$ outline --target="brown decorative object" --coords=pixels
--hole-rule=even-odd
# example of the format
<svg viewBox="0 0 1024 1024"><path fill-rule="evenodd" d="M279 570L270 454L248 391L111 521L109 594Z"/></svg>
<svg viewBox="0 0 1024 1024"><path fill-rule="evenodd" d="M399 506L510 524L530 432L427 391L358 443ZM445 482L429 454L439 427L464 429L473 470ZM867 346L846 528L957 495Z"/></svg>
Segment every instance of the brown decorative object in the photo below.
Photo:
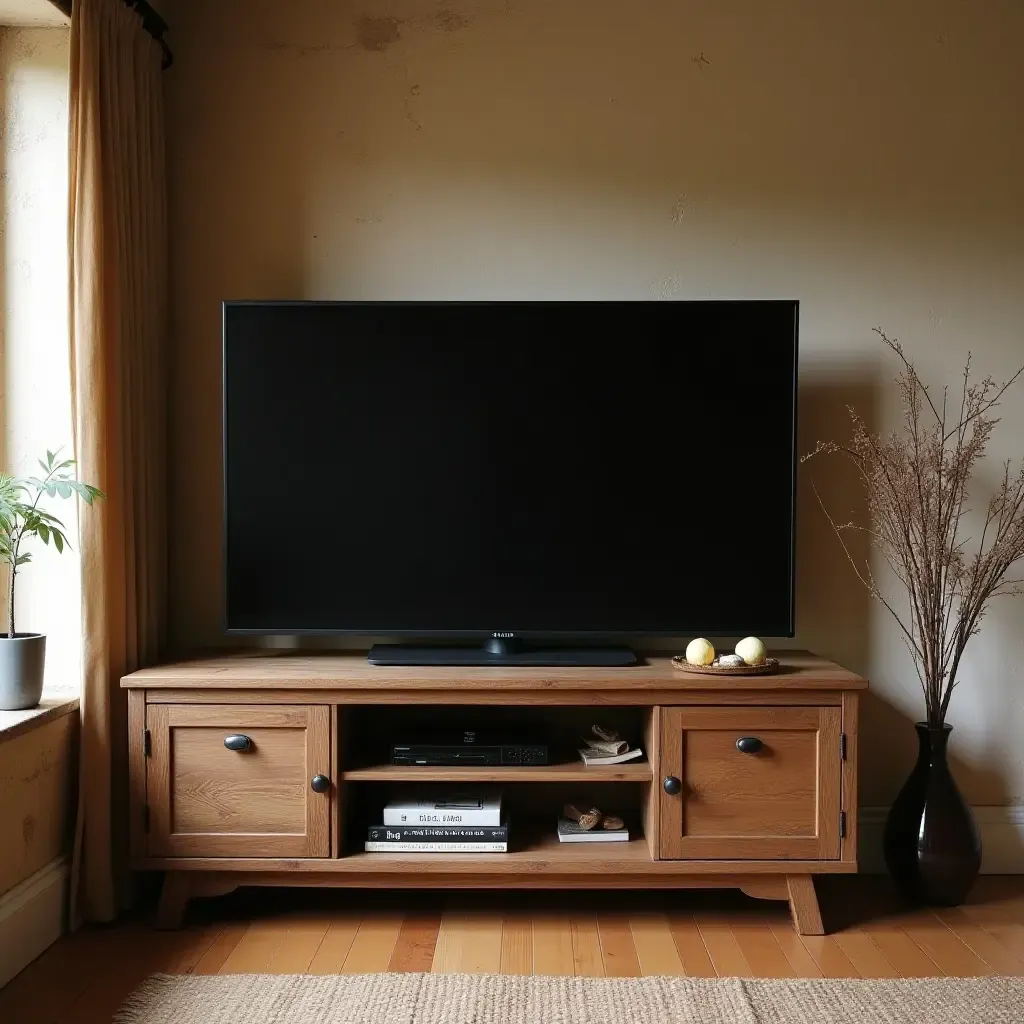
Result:
<svg viewBox="0 0 1024 1024"><path fill-rule="evenodd" d="M754 666L746 665L732 667L714 664L705 666L692 665L681 656L676 656L671 659L673 667L681 671L697 675L736 676L759 676L775 674L781 669L780 661L775 658L767 658L763 664Z"/></svg>
<svg viewBox="0 0 1024 1024"><path fill-rule="evenodd" d="M592 808L588 811L581 811L576 805L570 804L566 804L563 809L564 816L588 832L593 829L600 823L602 816L602 812L596 808Z"/></svg>
<svg viewBox="0 0 1024 1024"><path fill-rule="evenodd" d="M872 433L859 413L851 409L853 436L847 445L821 441L805 459L837 453L850 457L864 481L867 509L865 524L835 521L821 505L860 581L893 617L911 656L923 692L926 720L916 725L921 745L918 763L892 808L886 828L885 849L889 870L908 898L939 903L961 902L973 883L981 863L977 829L946 765L947 713L966 645L978 631L992 597L1024 593L1024 581L1010 569L1024 557L1024 462L1012 473L1010 461L1005 462L985 505L982 524L967 523L974 471L983 458L999 417L995 414L1003 394L1024 371L1023 367L1003 385L988 377L972 383L970 356L960 384L934 398L897 341L875 331L902 364L896 381L903 407L903 430L884 435ZM855 558L844 538L850 530L865 533L907 597L901 609L874 574L869 560Z"/></svg>
<svg viewBox="0 0 1024 1024"><path fill-rule="evenodd" d="M603 829L612 831L624 829L625 825L623 819L613 815L607 815L603 817L601 824Z"/></svg>

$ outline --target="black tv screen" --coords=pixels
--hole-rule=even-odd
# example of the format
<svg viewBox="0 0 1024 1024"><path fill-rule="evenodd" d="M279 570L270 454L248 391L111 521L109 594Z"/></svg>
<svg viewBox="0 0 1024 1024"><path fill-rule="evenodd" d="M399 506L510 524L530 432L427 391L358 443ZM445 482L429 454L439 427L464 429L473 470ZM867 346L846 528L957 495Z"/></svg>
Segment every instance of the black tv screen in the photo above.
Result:
<svg viewBox="0 0 1024 1024"><path fill-rule="evenodd" d="M226 619L229 632L479 638L501 630L527 638L728 635L792 636L793 604L797 303L792 301L718 301L714 302L226 303L224 310L224 440Z"/></svg>

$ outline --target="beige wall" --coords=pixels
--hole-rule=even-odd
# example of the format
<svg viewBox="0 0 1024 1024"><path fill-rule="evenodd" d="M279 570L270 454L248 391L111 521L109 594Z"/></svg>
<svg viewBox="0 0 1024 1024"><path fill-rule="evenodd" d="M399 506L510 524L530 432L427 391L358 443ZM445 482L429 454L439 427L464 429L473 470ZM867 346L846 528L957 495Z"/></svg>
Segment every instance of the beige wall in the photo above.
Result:
<svg viewBox="0 0 1024 1024"><path fill-rule="evenodd" d="M325 4L317 0L180 0L171 10L177 64L169 76L173 259L173 632L183 646L220 640L219 302L225 298L673 298L794 296L802 299L802 445L845 430L844 403L852 398L882 425L895 424L890 370L869 330L876 323L902 338L936 381L954 380L969 347L979 368L1005 377L1024 359L1024 136L1019 48L1024 34L1024 8L1014 0L975 5L956 2L650 2L498 0L443 6L428 0ZM921 715L916 679L892 625L863 598L814 504L804 475L800 507L798 641L870 675L875 684L865 712L864 802L888 802L908 765L913 741L908 723ZM952 711L958 774L976 805L1024 801L1024 601L995 607L973 649ZM996 455L1012 455L1024 431L1024 388L1006 403ZM844 470L823 466L815 472L828 498L850 508L858 493ZM673 382L651 382L657 400L673 401ZM700 442L680 450L679 463L703 457Z"/></svg>

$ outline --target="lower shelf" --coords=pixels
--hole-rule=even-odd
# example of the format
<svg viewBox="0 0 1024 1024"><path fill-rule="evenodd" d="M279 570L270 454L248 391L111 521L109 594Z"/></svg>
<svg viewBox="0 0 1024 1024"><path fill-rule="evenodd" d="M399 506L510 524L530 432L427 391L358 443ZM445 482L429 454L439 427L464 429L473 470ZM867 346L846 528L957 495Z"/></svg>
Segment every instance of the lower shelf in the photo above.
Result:
<svg viewBox="0 0 1024 1024"><path fill-rule="evenodd" d="M507 853L481 854L476 853L456 854L381 853L354 852L337 861L350 863L353 870L443 873L462 873L476 870L485 873L553 872L560 873L567 871L593 873L634 870L636 866L660 863L652 860L646 839L639 835L625 842L593 843L562 843L554 836L533 837L525 846L515 847Z"/></svg>
<svg viewBox="0 0 1024 1024"><path fill-rule="evenodd" d="M663 879L681 884L692 876L847 873L857 873L857 863L834 861L730 860L678 861L652 859L645 837L639 835L625 843L562 844L553 835L543 835L508 853L484 854L424 854L352 852L341 857L315 859L206 857L148 858L134 862L134 869L146 870L265 873L279 871L294 875L325 876L406 876L413 883L427 888L441 878L465 877L470 885L474 878L533 876L541 886L545 877L561 879L573 875L592 885L613 884L616 877ZM360 884L355 880L340 884Z"/></svg>

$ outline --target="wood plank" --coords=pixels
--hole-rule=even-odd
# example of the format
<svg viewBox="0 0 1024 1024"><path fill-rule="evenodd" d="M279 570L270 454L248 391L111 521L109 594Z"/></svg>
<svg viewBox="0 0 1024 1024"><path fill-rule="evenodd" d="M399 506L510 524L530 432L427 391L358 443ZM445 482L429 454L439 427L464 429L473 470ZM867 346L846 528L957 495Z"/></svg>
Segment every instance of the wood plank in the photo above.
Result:
<svg viewBox="0 0 1024 1024"><path fill-rule="evenodd" d="M533 919L527 912L506 912L503 919L500 973L504 975L531 975L533 971L534 952L533 939Z"/></svg>
<svg viewBox="0 0 1024 1024"><path fill-rule="evenodd" d="M265 921L254 920L225 960L218 973L222 975L229 974L251 974L266 973L273 958L282 944L288 932L289 923L280 919L273 919Z"/></svg>
<svg viewBox="0 0 1024 1024"><path fill-rule="evenodd" d="M476 689L503 691L507 703L515 703L516 695L524 692L581 689L605 690L623 687L625 679L632 690L666 689L674 692L676 701L689 691L733 692L747 690L829 690L862 689L868 685L865 679L807 651L786 650L774 653L783 664L779 672L770 676L692 676L679 671L671 663L672 654L647 654L641 664L627 668L573 667L490 667L462 669L449 666L372 666L361 652L308 653L253 651L150 667L122 677L121 686L148 688L277 688L281 687L366 689L384 691L391 688L460 691L463 698Z"/></svg>
<svg viewBox="0 0 1024 1024"><path fill-rule="evenodd" d="M502 923L502 915L493 911L483 912L444 912L442 917L431 969L431 973L496 973L500 972Z"/></svg>
<svg viewBox="0 0 1024 1024"><path fill-rule="evenodd" d="M652 780L652 768L646 760L608 766L588 766L578 761L539 766L519 766L476 767L470 766L442 767L382 764L347 769L342 772L342 780L347 781L483 782L643 782Z"/></svg>
<svg viewBox="0 0 1024 1024"><path fill-rule="evenodd" d="M795 972L774 935L764 919L750 914L725 915L734 937L753 978L782 978L795 976Z"/></svg>
<svg viewBox="0 0 1024 1024"><path fill-rule="evenodd" d="M3 838L0 842L0 894L7 892L59 857L70 852L72 833L71 815L77 790L77 756L79 721L77 714L65 714L47 721L41 726L0 743L0 820Z"/></svg>
<svg viewBox="0 0 1024 1024"><path fill-rule="evenodd" d="M840 817L843 806L841 741L843 726L843 709L818 707L818 763L816 800L818 820L817 827L819 846L815 856L839 859L842 852L842 840L840 834ZM850 803L852 813L847 813L847 819L856 817L856 803Z"/></svg>
<svg viewBox="0 0 1024 1024"><path fill-rule="evenodd" d="M798 938L812 958L823 976L827 978L860 978L859 972L838 944L833 936L811 935L799 935Z"/></svg>
<svg viewBox="0 0 1024 1024"><path fill-rule="evenodd" d="M858 790L859 768L859 694L853 691L844 691L842 703L842 727L846 740L846 759L842 765L842 808L846 810L846 836L842 839L841 856L844 861L856 864L858 856L859 828L858 819L859 797Z"/></svg>
<svg viewBox="0 0 1024 1024"><path fill-rule="evenodd" d="M631 686L593 691L581 688L561 690L534 690L515 700L504 690L414 689L380 689L372 691L372 704L382 706L516 706L520 705L570 707L617 706L713 706L762 707L767 702L764 690L704 690L652 689L637 691ZM365 705L368 701L368 688L266 688L155 688L146 690L147 705L175 704L310 705ZM842 706L842 692L816 688L807 690L771 690L767 698L772 706Z"/></svg>
<svg viewBox="0 0 1024 1024"><path fill-rule="evenodd" d="M658 855L663 861L676 862L683 856L682 849L686 787L684 764L684 737L679 708L663 706L660 713L661 720L659 730L660 743L658 757L662 779L674 778L679 780L683 787L678 793L670 794L665 791L664 784L658 785L652 799L657 798L658 802L657 818L658 824Z"/></svg>
<svg viewBox="0 0 1024 1024"><path fill-rule="evenodd" d="M751 971L728 922L719 915L703 913L694 915L694 919L716 973L720 977L751 977Z"/></svg>
<svg viewBox="0 0 1024 1024"><path fill-rule="evenodd" d="M861 924L860 930L866 934L902 978L920 978L942 976L943 973L921 948L898 926L884 921L868 920Z"/></svg>
<svg viewBox="0 0 1024 1024"><path fill-rule="evenodd" d="M581 886L587 888L641 888L658 885L660 879L670 888L746 888L756 881L750 876L798 872L802 874L855 874L856 865L833 861L723 860L652 860L643 837L608 844L560 843L555 835L547 833L527 838L525 845L495 857L472 854L396 854L355 852L339 859L276 857L261 858L227 857L152 857L133 865L140 870L212 871L225 876L235 875L238 885L319 884L317 878L302 882L301 875L320 875L320 881L346 874L365 876L397 875L388 886L402 885L401 876L411 876L417 888L424 887L418 876L430 873L430 887L443 885L442 875L474 876L474 887L486 887L486 877L504 877L500 887L519 885L560 888L534 878L540 874L551 876L589 876ZM633 879L624 884L618 878L632 875ZM531 878L515 880L514 875L527 875ZM591 848L596 845L605 848L598 853Z"/></svg>
<svg viewBox="0 0 1024 1024"><path fill-rule="evenodd" d="M797 935L790 920L781 916L767 916L766 923L779 945L797 977L806 978L822 977L822 972L815 960Z"/></svg>
<svg viewBox="0 0 1024 1024"><path fill-rule="evenodd" d="M364 917L360 923L340 973L353 974L386 972L391 959L401 930L402 915L393 913L380 913L370 917Z"/></svg>
<svg viewBox="0 0 1024 1024"><path fill-rule="evenodd" d="M308 968L308 973L318 975L341 973L353 945L361 920L361 915L350 913L334 913L327 930Z"/></svg>
<svg viewBox="0 0 1024 1024"><path fill-rule="evenodd" d="M661 772L661 735L662 709L658 706L653 706L645 712L645 729L644 736L645 752L650 764L652 775L652 783L644 787L641 813L643 830L651 857L656 860L660 855L660 795L664 776Z"/></svg>
<svg viewBox="0 0 1024 1024"><path fill-rule="evenodd" d="M545 913L535 916L533 923L533 975L573 976L575 967L574 963L570 922L565 915Z"/></svg>
<svg viewBox="0 0 1024 1024"><path fill-rule="evenodd" d="M329 737L330 753L330 777L331 781L330 800L330 856L341 857L342 832L342 823L345 810L341 805L344 794L341 783L341 767L342 761L341 744L342 724L339 706L333 705L329 708L330 718L330 733Z"/></svg>
<svg viewBox="0 0 1024 1024"><path fill-rule="evenodd" d="M221 930L209 947L195 964L192 973L204 975L217 975L226 961L241 940L248 928L248 922L227 923Z"/></svg>
<svg viewBox="0 0 1024 1024"><path fill-rule="evenodd" d="M904 918L901 922L904 931L919 946L945 975L957 977L974 977L992 975L994 971L973 952L952 932L928 911L921 911Z"/></svg>
<svg viewBox="0 0 1024 1024"><path fill-rule="evenodd" d="M291 730L296 729L304 730L309 727L308 707L295 704L277 707L265 706L256 706L247 709L236 706L196 706L189 704L171 705L167 710L167 723L169 728L208 728L228 731L244 731L250 728ZM318 709L327 715L328 709L323 707Z"/></svg>
<svg viewBox="0 0 1024 1024"><path fill-rule="evenodd" d="M0 711L0 746L19 736L36 731L49 722L68 715L74 715L79 710L80 702L78 697L44 697L36 707L19 711Z"/></svg>
<svg viewBox="0 0 1024 1024"><path fill-rule="evenodd" d="M578 977L604 977L605 973L601 943L596 917L587 915L574 915L570 918L570 929L573 953L574 975Z"/></svg>
<svg viewBox="0 0 1024 1024"><path fill-rule="evenodd" d="M991 968L994 973L1006 976L1024 976L1024 963L986 930L977 924L960 908L938 908L933 911L934 915L954 933L971 951Z"/></svg>
<svg viewBox="0 0 1024 1024"><path fill-rule="evenodd" d="M700 932L692 915L679 913L669 913L668 918L669 929L685 976L694 977L716 977L717 973L709 955Z"/></svg>
<svg viewBox="0 0 1024 1024"><path fill-rule="evenodd" d="M682 976L685 972L673 936L667 916L663 913L653 912L643 912L630 914L630 929L642 976Z"/></svg>
<svg viewBox="0 0 1024 1024"><path fill-rule="evenodd" d="M176 938L180 940L180 944L172 944L168 956L161 969L165 973L174 975L195 973L198 965L211 950L225 929L224 923L215 921L184 930Z"/></svg>
<svg viewBox="0 0 1024 1024"><path fill-rule="evenodd" d="M1024 926L1002 907L996 904L983 904L975 905L968 903L961 908L968 918L980 926L1006 949L1018 959L1024 961Z"/></svg>
<svg viewBox="0 0 1024 1024"><path fill-rule="evenodd" d="M146 764L145 745L146 715L145 692L132 690L128 694L128 735L127 739L128 761L128 782L129 786L128 807L129 848L131 858L136 859L146 856L145 819L147 801L146 790Z"/></svg>
<svg viewBox="0 0 1024 1024"><path fill-rule="evenodd" d="M628 917L623 914L598 914L597 925L600 940L605 976L610 977L641 977L641 971L633 940Z"/></svg>
<svg viewBox="0 0 1024 1024"><path fill-rule="evenodd" d="M331 760L331 708L312 706L306 708L306 775L303 788L306 805L306 849L302 855L313 857L329 857L332 851L331 842L331 810L336 808L333 798L338 792ZM320 793L312 791L311 780L317 775L325 775L330 781L327 791Z"/></svg>
<svg viewBox="0 0 1024 1024"><path fill-rule="evenodd" d="M315 912L310 914L300 916L297 920L292 921L280 946L269 962L266 973L273 974L304 974L308 972L310 965L317 953L331 923L327 914Z"/></svg>
<svg viewBox="0 0 1024 1024"><path fill-rule="evenodd" d="M441 914L429 913L408 913L403 920L397 941L388 966L389 971L399 973L425 973L431 970L441 923Z"/></svg>
<svg viewBox="0 0 1024 1024"><path fill-rule="evenodd" d="M183 930L175 936L178 942L171 946L168 958L163 969L164 973L175 975L195 973L198 965L211 951L226 927L220 922L211 922L199 926Z"/></svg>
<svg viewBox="0 0 1024 1024"><path fill-rule="evenodd" d="M901 974L890 962L878 946L873 942L869 936L859 929L850 929L833 934L834 940L862 978L900 978Z"/></svg>

